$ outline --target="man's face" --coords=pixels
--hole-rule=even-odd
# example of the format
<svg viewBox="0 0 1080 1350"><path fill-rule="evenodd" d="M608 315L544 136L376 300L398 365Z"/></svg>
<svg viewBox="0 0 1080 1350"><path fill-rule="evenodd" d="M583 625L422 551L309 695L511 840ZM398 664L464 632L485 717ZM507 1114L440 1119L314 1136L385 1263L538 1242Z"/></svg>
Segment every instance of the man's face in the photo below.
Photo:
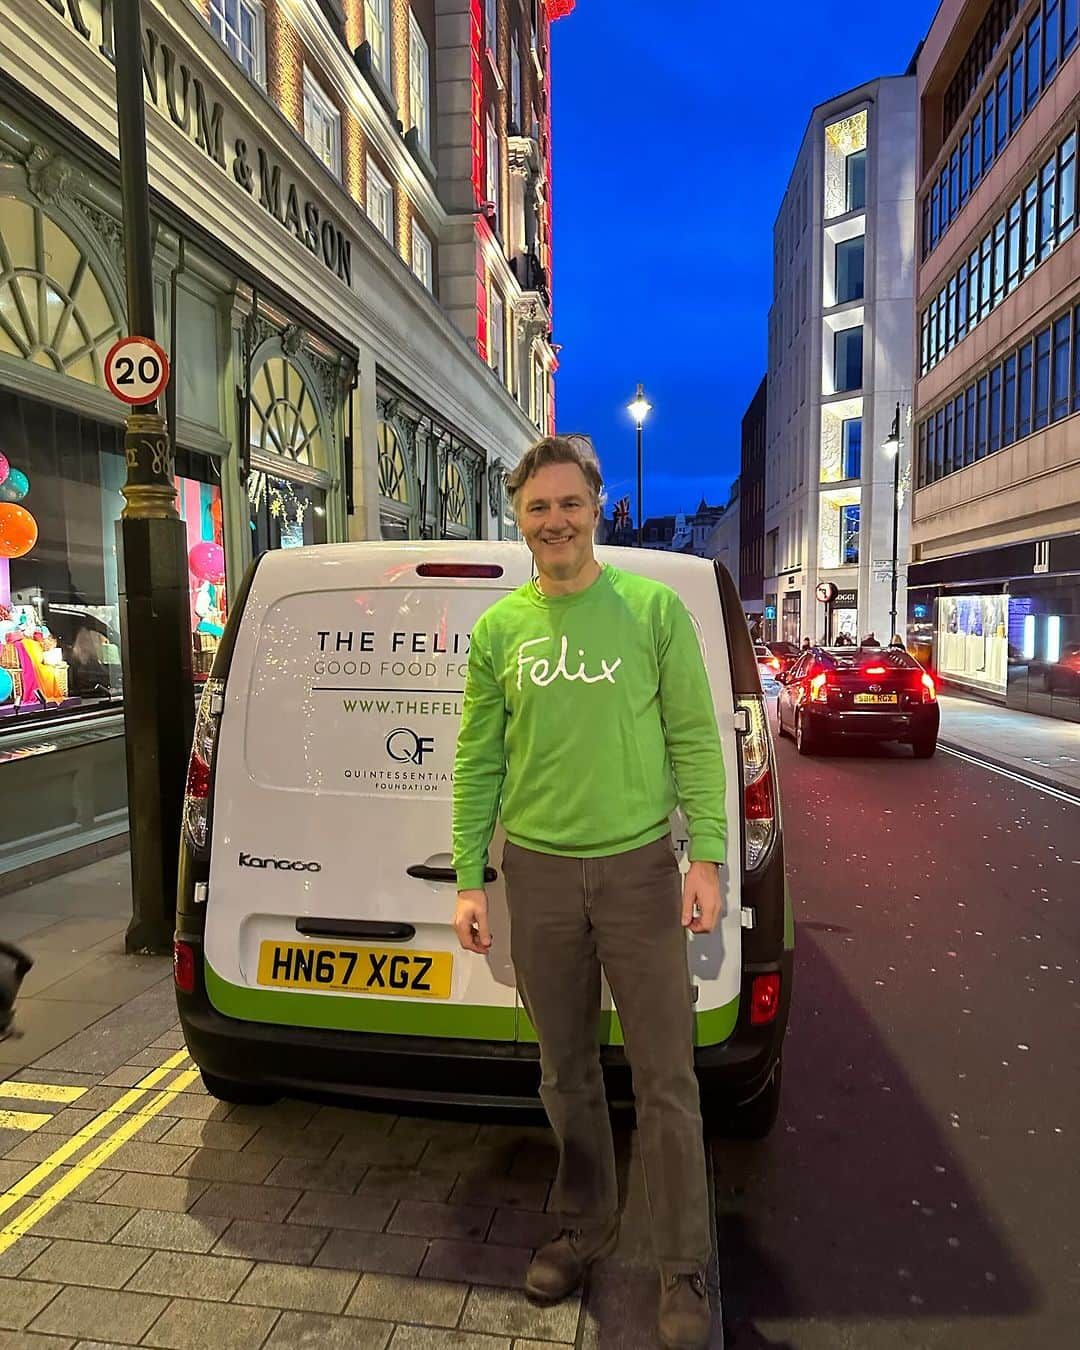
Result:
<svg viewBox="0 0 1080 1350"><path fill-rule="evenodd" d="M540 572L558 580L568 580L578 575L584 566L593 559L593 535L599 516L587 480L577 464L557 463L544 466L528 479L522 488L518 514L520 526Z"/></svg>

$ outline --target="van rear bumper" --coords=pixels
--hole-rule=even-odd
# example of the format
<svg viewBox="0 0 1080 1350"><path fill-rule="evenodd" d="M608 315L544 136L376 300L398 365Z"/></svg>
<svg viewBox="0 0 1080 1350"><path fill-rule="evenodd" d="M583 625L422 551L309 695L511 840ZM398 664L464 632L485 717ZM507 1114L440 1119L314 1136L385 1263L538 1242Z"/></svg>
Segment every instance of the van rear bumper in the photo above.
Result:
<svg viewBox="0 0 1080 1350"><path fill-rule="evenodd" d="M539 1052L536 1044L387 1035L250 1022L226 1016L211 1005L203 980L201 959L196 961L196 986L193 994L176 993L185 1039L195 1063L209 1074L239 1083L270 1088L295 1097L345 1096L362 1100L520 1108L537 1108L540 1077ZM787 1020L792 974L792 952L787 951L780 962L745 974L738 1023L726 1042L696 1048L695 1059L704 1098L735 1104L751 1100L767 1083L779 1056ZM761 1027L749 1025L749 985L753 974L780 969L782 1002L774 1022ZM602 1057L610 1100L617 1103L632 1100L629 1065L621 1047L603 1047Z"/></svg>

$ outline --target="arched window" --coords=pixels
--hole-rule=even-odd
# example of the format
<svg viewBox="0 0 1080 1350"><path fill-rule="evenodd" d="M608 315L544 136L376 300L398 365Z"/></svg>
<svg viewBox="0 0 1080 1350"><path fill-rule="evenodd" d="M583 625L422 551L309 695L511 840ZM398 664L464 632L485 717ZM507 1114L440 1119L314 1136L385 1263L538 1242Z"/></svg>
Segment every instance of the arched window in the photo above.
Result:
<svg viewBox="0 0 1080 1350"><path fill-rule="evenodd" d="M14 197L5 197L0 230L0 351L104 389L103 363L106 352L122 331L121 316L113 307L89 259L67 233L43 209Z"/></svg>
<svg viewBox="0 0 1080 1350"><path fill-rule="evenodd" d="M445 534L454 536L463 535L467 537L470 532L472 513L464 477L458 465L451 460L446 463L443 485L443 493L445 513Z"/></svg>
<svg viewBox="0 0 1080 1350"><path fill-rule="evenodd" d="M330 485L324 416L312 383L298 364L282 353L279 339L267 343L253 362L249 415L250 428L249 443L251 468L247 486L256 553L279 547L287 547L326 542L326 492Z"/></svg>
<svg viewBox="0 0 1080 1350"><path fill-rule="evenodd" d="M378 466L381 536L385 539L406 539L415 537L415 506L410 469L411 458L405 432L397 423L381 418L377 428Z"/></svg>

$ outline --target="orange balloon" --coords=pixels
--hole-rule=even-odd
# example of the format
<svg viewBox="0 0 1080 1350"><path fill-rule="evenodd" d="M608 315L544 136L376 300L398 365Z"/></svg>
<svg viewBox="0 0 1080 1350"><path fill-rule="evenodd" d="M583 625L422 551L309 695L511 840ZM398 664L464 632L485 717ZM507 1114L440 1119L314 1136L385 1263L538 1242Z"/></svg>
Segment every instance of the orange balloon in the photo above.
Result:
<svg viewBox="0 0 1080 1350"><path fill-rule="evenodd" d="M31 551L37 541L38 535L37 523L31 513L22 506L12 503L0 503L0 557L11 559L22 557Z"/></svg>

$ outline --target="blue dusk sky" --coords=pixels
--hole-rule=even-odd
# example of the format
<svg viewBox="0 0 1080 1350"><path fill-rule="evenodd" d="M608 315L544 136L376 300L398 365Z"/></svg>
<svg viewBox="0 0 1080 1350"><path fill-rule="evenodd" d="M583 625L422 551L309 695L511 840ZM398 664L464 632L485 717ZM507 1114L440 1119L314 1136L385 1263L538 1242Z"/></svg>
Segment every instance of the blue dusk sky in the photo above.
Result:
<svg viewBox="0 0 1080 1350"><path fill-rule="evenodd" d="M937 0L859 6L843 0L776 0L763 4L737 4L722 0L579 0L575 11L552 29L553 282L554 340L562 347L556 385L556 427L593 435L611 499L637 490L634 424L624 408L641 380L654 409L645 426L645 516L695 510L701 497L723 504L739 468L741 418L766 370L774 221L813 107L869 79L903 73L934 16Z"/></svg>

